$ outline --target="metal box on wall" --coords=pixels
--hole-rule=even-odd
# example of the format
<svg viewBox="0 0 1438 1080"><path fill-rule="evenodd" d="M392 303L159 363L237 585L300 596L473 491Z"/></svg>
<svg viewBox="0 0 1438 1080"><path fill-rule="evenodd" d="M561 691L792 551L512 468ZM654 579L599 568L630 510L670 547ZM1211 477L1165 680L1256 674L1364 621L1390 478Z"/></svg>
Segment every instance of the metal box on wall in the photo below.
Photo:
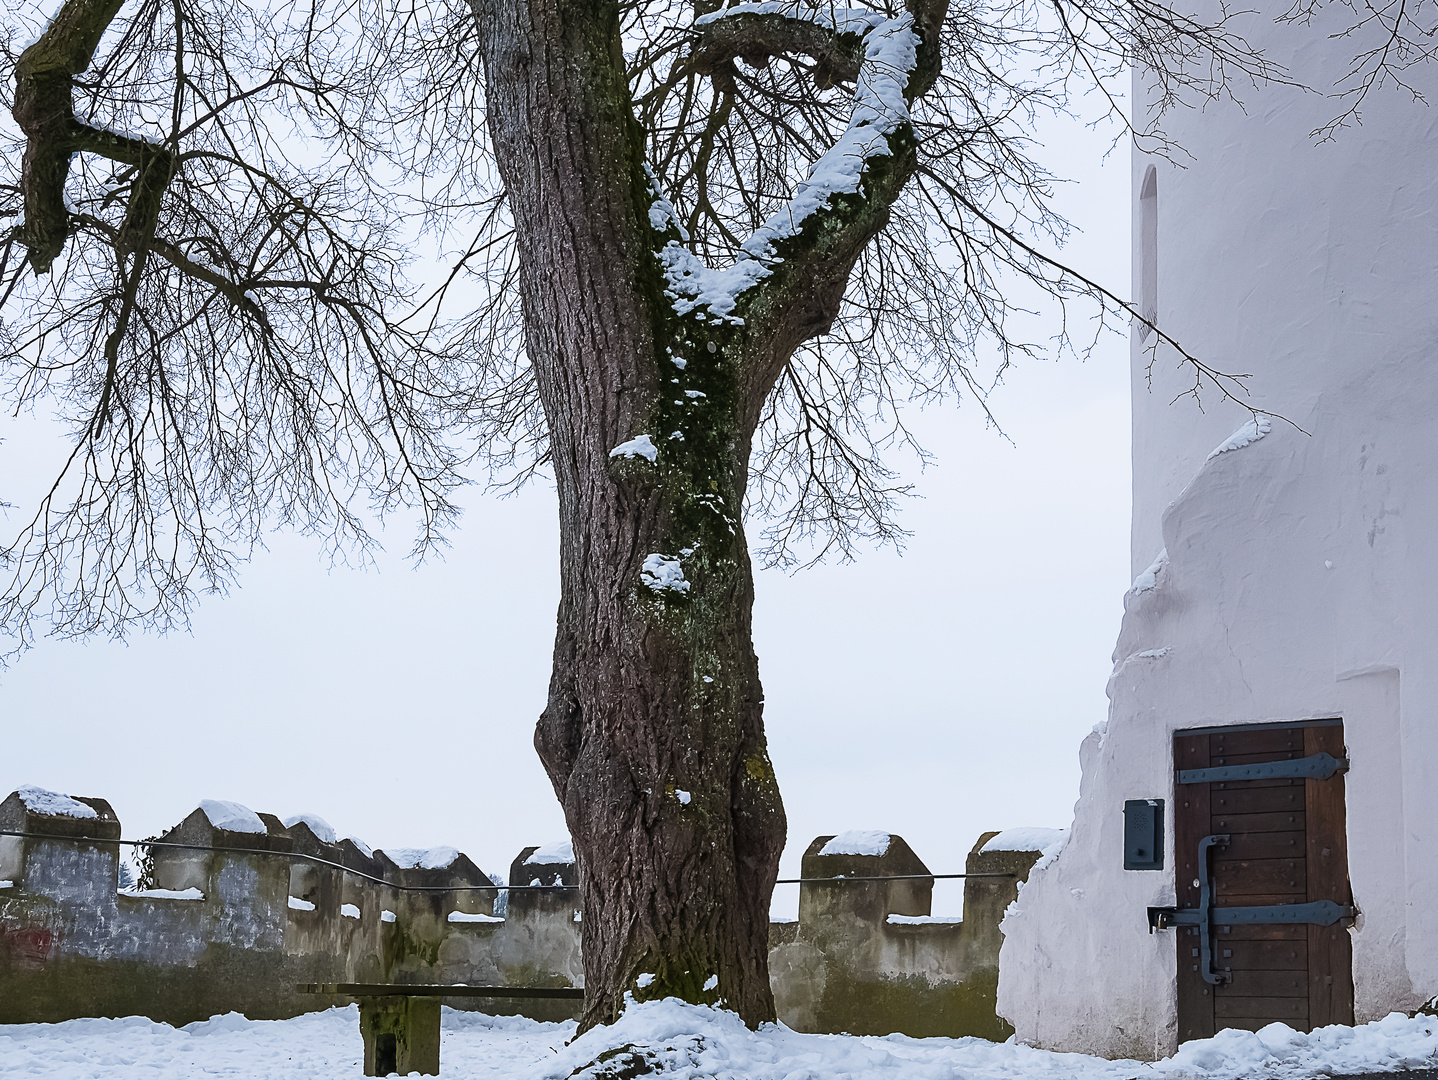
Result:
<svg viewBox="0 0 1438 1080"><path fill-rule="evenodd" d="M1124 805L1124 870L1162 870L1164 865L1164 800L1139 799L1126 801Z"/></svg>

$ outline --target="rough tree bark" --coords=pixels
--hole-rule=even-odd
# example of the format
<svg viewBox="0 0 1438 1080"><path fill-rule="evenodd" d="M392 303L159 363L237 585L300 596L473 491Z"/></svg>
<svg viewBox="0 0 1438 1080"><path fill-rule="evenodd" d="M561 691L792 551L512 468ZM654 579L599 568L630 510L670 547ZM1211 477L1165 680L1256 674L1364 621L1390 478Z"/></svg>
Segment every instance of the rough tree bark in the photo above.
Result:
<svg viewBox="0 0 1438 1080"><path fill-rule="evenodd" d="M737 316L725 320L676 301L658 251L678 239L678 228L658 214L625 77L618 5L581 0L473 1L481 29L490 129L516 227L527 342L545 410L560 508L561 600L549 700L536 730L536 746L565 811L581 866L586 1027L618 1016L626 994L725 1003L752 1025L775 1017L767 965L769 904L786 830L781 799L766 749L757 661L751 642L752 574L741 519L751 442L764 400L796 346L831 326L852 267L915 166L913 133L906 123L888 136L887 151L868 160L858 192L837 196L781 243L758 284L739 293ZM864 55L862 35L772 15L724 18L693 53L708 69L785 49L824 56L829 68L853 78ZM946 6L941 2L913 12L920 54L904 96L923 93L937 75L936 32ZM618 455L611 450L642 434L651 445Z"/></svg>
<svg viewBox="0 0 1438 1080"><path fill-rule="evenodd" d="M763 739L761 690L750 635L752 576L738 516L745 482L747 439L737 424L738 390L734 358L708 354L712 337L685 334L667 309L649 221L641 135L629 109L616 5L538 3L481 7L491 130L518 231L528 346L546 411L560 508L561 602L549 699L535 741L564 809L582 866L587 1025L616 1016L625 992L725 1001L749 1018L773 1017L766 962L768 903L785 834L783 810ZM676 554L683 546L696 549L687 566L688 592L641 585L642 566L650 553ZM610 458L610 450L634 434L684 432L659 468L642 456ZM645 989L634 981L644 971L655 977ZM668 356L694 359L681 371Z"/></svg>

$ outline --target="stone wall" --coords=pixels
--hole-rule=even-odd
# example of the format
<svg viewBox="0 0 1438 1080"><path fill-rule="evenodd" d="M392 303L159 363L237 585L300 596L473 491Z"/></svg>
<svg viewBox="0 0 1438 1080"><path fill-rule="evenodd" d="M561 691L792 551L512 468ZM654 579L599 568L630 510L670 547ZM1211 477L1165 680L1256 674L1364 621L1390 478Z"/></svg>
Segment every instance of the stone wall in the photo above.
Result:
<svg viewBox="0 0 1438 1080"><path fill-rule="evenodd" d="M0 830L43 834L41 838L0 837L0 1023L50 1021L81 1016L142 1014L178 1025L234 1009L254 1018L281 1018L343 1000L296 993L296 984L318 982L464 983L490 985L582 985L574 891L530 890L512 893L507 919L493 914L500 891L472 861L457 852L404 853L368 852L351 840L325 842L303 820L287 828L271 815L258 815L263 832L217 828L201 809L158 839L192 848L153 847L153 889L118 889L120 823L104 799L72 799L95 816L35 812L17 792L0 804ZM506 1012L513 1003L459 998L450 1005ZM556 1005L541 1001L525 1011L552 1017ZM572 884L573 868L544 867ZM354 870L356 874L304 859L305 854ZM523 874L523 855L511 872Z"/></svg>
<svg viewBox="0 0 1438 1080"><path fill-rule="evenodd" d="M149 889L118 888L120 824L108 802L21 789L0 803L0 831L39 834L28 838L0 837L0 1023L43 1022L77 1017L140 1014L179 1025L233 1010L255 1018L281 1018L349 1000L297 993L296 984L328 982L445 983L529 986L582 986L577 871L564 846L524 849L510 867L509 883L533 888L500 890L474 862L455 850L372 852L350 839L335 841L318 822L280 820L228 804L207 804L158 839L184 847L153 847ZM878 833L819 837L803 858L803 877L916 875L901 881L801 885L800 920L771 926L771 970L780 1017L799 1031L1006 1036L1010 1031L994 1012L1000 920L1038 851L999 850L985 833L968 858L968 872L1015 875L966 881L963 921L930 918L933 878L901 837ZM574 1014L574 1003L463 999L448 1004L555 1019ZM852 835L866 839L868 848L844 843Z"/></svg>
<svg viewBox="0 0 1438 1080"><path fill-rule="evenodd" d="M931 916L933 877L902 837L876 833L877 843L844 842L855 834L817 837L802 860L802 878L835 878L835 884L802 884L798 922L771 925L770 975L781 1020L799 1031L883 1034L898 1031L917 1037L974 1035L995 1040L1006 1039L1013 1029L995 1013L1001 919L1040 852L1023 841L1035 830L1017 830L1019 851L999 833L982 834L967 857L966 874L999 876L966 879L962 920ZM885 876L901 878L891 882L839 880Z"/></svg>

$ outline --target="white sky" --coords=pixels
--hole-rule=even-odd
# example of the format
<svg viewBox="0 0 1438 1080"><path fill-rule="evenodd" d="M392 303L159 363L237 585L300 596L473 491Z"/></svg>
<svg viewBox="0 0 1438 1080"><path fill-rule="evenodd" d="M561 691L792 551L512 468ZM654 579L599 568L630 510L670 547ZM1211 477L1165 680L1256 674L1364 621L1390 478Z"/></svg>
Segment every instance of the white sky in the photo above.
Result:
<svg viewBox="0 0 1438 1080"><path fill-rule="evenodd" d="M402 557L410 536L398 529L377 573L328 569L312 542L281 535L243 571L233 594L201 603L190 635L137 636L128 644L44 642L0 676L0 796L26 782L112 801L129 839L173 826L204 798L232 799L283 816L309 810L378 847L457 845L487 871L503 873L522 846L564 836L562 816L530 743L545 697L557 597L557 529L552 491L540 484L507 501L468 494L466 515L445 561L412 570ZM940 463L922 475L902 521L915 533L905 552L870 551L853 564L758 574L755 625L771 751L788 812L789 837L780 876L797 876L799 856L813 836L859 827L899 832L935 872L958 872L980 831L1022 825L1067 826L1078 788L1078 742L1106 713L1105 686L1128 578L1129 426L1127 342L1110 336L1088 362L1028 363L1011 373L991 401L1014 444L988 430L974 407L930 410L919 424ZM1128 292L1129 157L1076 127L1046 137L1056 169L1080 180L1059 202L1083 231L1064 257L1120 294ZM55 472L14 420L0 418L0 497L19 479ZM936 913L958 913L962 895L957 882L936 891ZM780 886L774 912L795 912L798 889Z"/></svg>

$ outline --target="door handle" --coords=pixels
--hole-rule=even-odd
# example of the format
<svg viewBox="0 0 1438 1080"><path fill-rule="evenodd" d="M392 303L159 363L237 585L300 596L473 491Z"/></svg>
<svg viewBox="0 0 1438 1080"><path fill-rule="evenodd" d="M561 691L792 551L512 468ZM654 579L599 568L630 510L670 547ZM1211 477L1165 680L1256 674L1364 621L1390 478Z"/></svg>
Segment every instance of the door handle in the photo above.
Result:
<svg viewBox="0 0 1438 1080"><path fill-rule="evenodd" d="M1199 919L1201 967L1200 972L1205 982L1215 986L1228 981L1228 973L1220 974L1214 970L1212 934L1212 905L1211 852L1213 847L1219 844L1227 844L1230 838L1228 834L1215 834L1204 837L1199 843L1198 854L1200 877Z"/></svg>
<svg viewBox="0 0 1438 1080"><path fill-rule="evenodd" d="M1226 972L1219 972L1214 969L1212 929L1214 922L1213 888L1211 870L1211 851L1213 847L1230 842L1230 834L1212 834L1201 839L1198 846L1199 882L1199 903L1197 909L1148 908L1150 931L1178 926L1197 926L1200 938L1200 974L1205 982L1215 986L1227 982L1230 977Z"/></svg>

